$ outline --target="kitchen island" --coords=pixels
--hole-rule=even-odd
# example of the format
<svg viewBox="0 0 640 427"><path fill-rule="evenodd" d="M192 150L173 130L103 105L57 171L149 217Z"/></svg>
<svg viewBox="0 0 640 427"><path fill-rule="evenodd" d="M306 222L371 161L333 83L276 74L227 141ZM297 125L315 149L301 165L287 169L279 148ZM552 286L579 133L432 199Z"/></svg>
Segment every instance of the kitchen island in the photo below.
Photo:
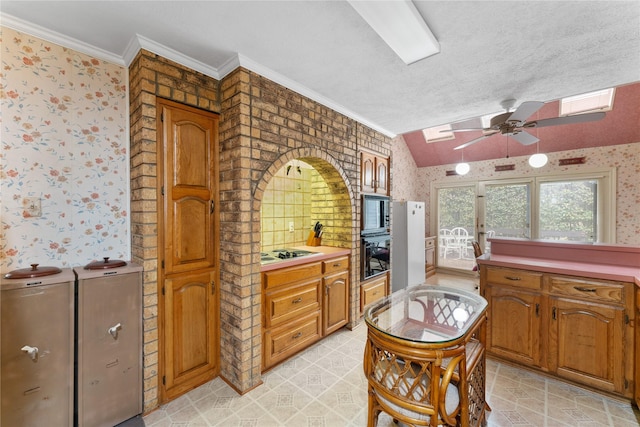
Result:
<svg viewBox="0 0 640 427"><path fill-rule="evenodd" d="M478 258L480 270L480 292L489 301L487 331L487 350L488 354L542 371L576 383L625 398L634 398L637 405L640 400L640 370L636 354L640 354L640 317L636 316L640 301L640 248L631 246L522 240L518 239L491 239L491 253Z"/></svg>

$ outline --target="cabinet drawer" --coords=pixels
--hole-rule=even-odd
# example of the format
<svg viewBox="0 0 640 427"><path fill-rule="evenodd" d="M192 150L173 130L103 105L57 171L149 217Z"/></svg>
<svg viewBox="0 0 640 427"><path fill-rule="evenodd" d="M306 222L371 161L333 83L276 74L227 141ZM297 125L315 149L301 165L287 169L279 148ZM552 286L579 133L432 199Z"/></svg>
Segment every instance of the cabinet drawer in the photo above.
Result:
<svg viewBox="0 0 640 427"><path fill-rule="evenodd" d="M320 312L318 311L287 325L279 328L270 329L264 332L264 343L265 348L264 361L264 369L268 368L290 356L321 338L321 321Z"/></svg>
<svg viewBox="0 0 640 427"><path fill-rule="evenodd" d="M323 273L326 275L335 272L348 270L349 264L348 257L344 257L336 258L331 260L323 261Z"/></svg>
<svg viewBox="0 0 640 427"><path fill-rule="evenodd" d="M623 283L594 281L582 279L576 279L567 277L549 276L550 289L550 293L555 295L575 297L597 301L623 304L625 287Z"/></svg>
<svg viewBox="0 0 640 427"><path fill-rule="evenodd" d="M542 282L542 274L523 270L502 268L488 267L487 270L487 282L491 284L499 284L521 288L540 289Z"/></svg>
<svg viewBox="0 0 640 427"><path fill-rule="evenodd" d="M364 310L365 307L374 302L386 296L386 287L387 283L386 276L382 278L363 285L362 284L361 291L361 310Z"/></svg>
<svg viewBox="0 0 640 427"><path fill-rule="evenodd" d="M434 248L435 246L435 238L426 238L425 241L425 248L427 249Z"/></svg>
<svg viewBox="0 0 640 427"><path fill-rule="evenodd" d="M285 284L293 283L313 277L320 277L322 273L322 266L320 262L316 262L293 267L288 267L263 273L263 283L264 289L268 289Z"/></svg>
<svg viewBox="0 0 640 427"><path fill-rule="evenodd" d="M270 327L281 323L285 321L319 309L320 307L320 301L321 279L315 279L309 282L273 292L267 292L265 295L265 305L264 309L265 317L265 327Z"/></svg>

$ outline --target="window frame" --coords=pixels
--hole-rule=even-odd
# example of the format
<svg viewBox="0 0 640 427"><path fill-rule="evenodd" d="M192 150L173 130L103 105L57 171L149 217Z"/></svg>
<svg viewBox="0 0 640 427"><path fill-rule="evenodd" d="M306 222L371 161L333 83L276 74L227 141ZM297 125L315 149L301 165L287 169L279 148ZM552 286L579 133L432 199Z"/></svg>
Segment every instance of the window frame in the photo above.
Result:
<svg viewBox="0 0 640 427"><path fill-rule="evenodd" d="M592 180L598 180L597 191L597 237L593 243L602 243L615 244L617 239L616 232L617 204L616 196L617 184L617 173L616 168L593 168L574 172L561 171L488 179L462 180L454 182L440 181L432 181L430 185L430 217L434 220L430 221L430 235L438 235L438 189L447 188L475 186L476 190L476 223L480 226L476 227L476 232L486 230L480 224L484 225L486 210L484 204L485 185L521 184L530 183L531 187L531 204L530 208L531 222L530 226L531 234L531 240L539 240L540 226L539 221L540 183Z"/></svg>

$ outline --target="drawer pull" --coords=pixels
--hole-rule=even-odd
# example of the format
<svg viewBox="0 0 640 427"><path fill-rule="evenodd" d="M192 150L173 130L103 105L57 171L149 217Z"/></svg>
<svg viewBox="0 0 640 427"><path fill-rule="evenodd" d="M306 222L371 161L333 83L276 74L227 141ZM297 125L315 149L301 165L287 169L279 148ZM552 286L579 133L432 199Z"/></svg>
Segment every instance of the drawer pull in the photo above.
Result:
<svg viewBox="0 0 640 427"><path fill-rule="evenodd" d="M302 298L300 296L299 298L292 300L292 304L296 304L302 302Z"/></svg>
<svg viewBox="0 0 640 427"><path fill-rule="evenodd" d="M335 263L334 262L333 267L337 267L336 268L341 266L341 263Z"/></svg>
<svg viewBox="0 0 640 427"><path fill-rule="evenodd" d="M574 286L574 290L575 289L582 292L595 292L597 291L596 288L589 288L578 286Z"/></svg>
<svg viewBox="0 0 640 427"><path fill-rule="evenodd" d="M515 276L505 276L504 275L505 279L513 281L518 281L523 280L519 277Z"/></svg>
<svg viewBox="0 0 640 427"><path fill-rule="evenodd" d="M292 339L297 339L301 337L303 335L302 332L299 332L293 336Z"/></svg>

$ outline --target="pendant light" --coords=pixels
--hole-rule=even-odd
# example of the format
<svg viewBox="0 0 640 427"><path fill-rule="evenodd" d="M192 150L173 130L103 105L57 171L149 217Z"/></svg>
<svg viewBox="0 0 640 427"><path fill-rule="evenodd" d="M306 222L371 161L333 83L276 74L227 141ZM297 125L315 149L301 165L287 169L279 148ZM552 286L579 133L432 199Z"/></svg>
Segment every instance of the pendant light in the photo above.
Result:
<svg viewBox="0 0 640 427"><path fill-rule="evenodd" d="M464 149L462 149L461 152L462 157L462 161L456 165L455 170L458 175L466 175L470 170L470 166L468 163L464 162Z"/></svg>
<svg viewBox="0 0 640 427"><path fill-rule="evenodd" d="M539 168L545 166L548 160L548 157L543 153L536 153L529 158L528 161L531 167L535 168Z"/></svg>
<svg viewBox="0 0 640 427"><path fill-rule="evenodd" d="M548 163L548 158L546 154L539 152L539 138L536 142L536 154L533 154L528 160L529 165L534 168L539 168L544 166ZM538 139L538 132L537 128L533 128L535 129L535 135ZM536 112L536 120L538 120L539 112Z"/></svg>

